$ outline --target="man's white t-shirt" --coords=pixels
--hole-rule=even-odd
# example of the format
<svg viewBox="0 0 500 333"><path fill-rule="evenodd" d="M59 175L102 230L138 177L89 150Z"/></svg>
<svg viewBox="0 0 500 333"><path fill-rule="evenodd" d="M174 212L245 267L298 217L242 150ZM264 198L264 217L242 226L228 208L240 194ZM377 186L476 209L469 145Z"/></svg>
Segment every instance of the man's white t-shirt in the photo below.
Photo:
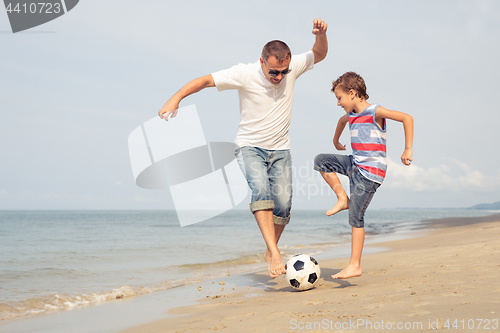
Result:
<svg viewBox="0 0 500 333"><path fill-rule="evenodd" d="M279 150L290 149L290 139L288 133L291 121L291 116L294 85L297 78L306 71L312 69L314 65L314 53L310 51L299 55L293 55L289 67L292 71L284 77L279 84L274 85L265 77L259 61L251 64L238 64L228 69L216 72L212 74L216 86L219 91L234 89L238 90L240 109L240 120L239 127L235 142L239 147L250 146L258 147L270 150Z"/></svg>

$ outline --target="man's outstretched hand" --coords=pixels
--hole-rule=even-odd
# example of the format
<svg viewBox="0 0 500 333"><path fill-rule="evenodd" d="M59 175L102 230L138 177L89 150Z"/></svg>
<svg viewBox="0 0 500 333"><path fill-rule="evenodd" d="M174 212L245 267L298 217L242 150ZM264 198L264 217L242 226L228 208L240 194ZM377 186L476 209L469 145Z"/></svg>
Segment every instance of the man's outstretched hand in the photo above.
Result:
<svg viewBox="0 0 500 333"><path fill-rule="evenodd" d="M179 104L179 103L169 100L159 111L158 113L159 117L168 121L168 118L173 118L177 115Z"/></svg>

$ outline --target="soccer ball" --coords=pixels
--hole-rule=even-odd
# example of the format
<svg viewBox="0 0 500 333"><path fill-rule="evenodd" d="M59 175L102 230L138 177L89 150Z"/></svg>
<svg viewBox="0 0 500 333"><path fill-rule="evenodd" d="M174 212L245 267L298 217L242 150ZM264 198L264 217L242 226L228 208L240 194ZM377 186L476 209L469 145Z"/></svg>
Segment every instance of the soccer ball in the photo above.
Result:
<svg viewBox="0 0 500 333"><path fill-rule="evenodd" d="M304 254L297 254L288 260L287 264L285 265L286 273L286 279L289 284L293 288L301 291L310 289L314 287L318 281L321 273L320 268L318 262L314 258Z"/></svg>

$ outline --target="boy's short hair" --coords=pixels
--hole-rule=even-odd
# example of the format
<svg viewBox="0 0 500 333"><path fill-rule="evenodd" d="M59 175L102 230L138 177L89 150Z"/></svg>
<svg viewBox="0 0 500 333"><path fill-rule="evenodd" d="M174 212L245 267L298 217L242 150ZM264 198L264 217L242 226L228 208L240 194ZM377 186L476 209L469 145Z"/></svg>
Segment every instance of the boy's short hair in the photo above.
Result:
<svg viewBox="0 0 500 333"><path fill-rule="evenodd" d="M333 92L337 87L341 89L346 92L348 92L352 89L356 92L356 96L360 98L364 98L366 100L370 97L366 92L366 86L363 78L358 74L354 72L346 72L334 81L333 80L331 92Z"/></svg>
<svg viewBox="0 0 500 333"><path fill-rule="evenodd" d="M276 57L276 58L280 63L284 61L288 58L292 59L291 58L291 53L290 49L287 44L281 41L277 40L273 40L273 41L268 42L264 47L261 55L264 61L267 61L268 59L271 55Z"/></svg>

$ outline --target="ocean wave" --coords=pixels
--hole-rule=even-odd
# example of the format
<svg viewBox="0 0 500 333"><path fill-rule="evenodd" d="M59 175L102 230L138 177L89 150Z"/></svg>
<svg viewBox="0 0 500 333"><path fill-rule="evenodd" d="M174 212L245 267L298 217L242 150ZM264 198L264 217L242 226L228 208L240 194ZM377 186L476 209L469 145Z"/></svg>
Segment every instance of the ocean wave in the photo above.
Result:
<svg viewBox="0 0 500 333"><path fill-rule="evenodd" d="M222 270L214 265L205 267L198 267L198 271L193 271L193 276L164 281L155 285L135 287L129 285L103 292L79 293L69 295L58 293L52 294L20 301L6 301L0 304L0 321L21 317L39 314L71 310L99 304L104 302L117 301L151 293L170 289L186 285L193 284L226 276L231 275L230 270L234 274L238 274L263 269L263 266L254 266L250 264L234 266ZM248 262L245 259L241 262Z"/></svg>
<svg viewBox="0 0 500 333"><path fill-rule="evenodd" d="M140 293L140 290L135 290L129 286L122 286L122 287L101 293L92 293L86 294L82 293L75 295L53 294L42 297L29 299L21 301L17 301L2 303L0 303L0 320L4 320L9 319L36 314L79 308L93 304L113 300L134 296Z"/></svg>
<svg viewBox="0 0 500 333"><path fill-rule="evenodd" d="M134 288L130 286L123 286L119 288L104 292L80 293L72 295L57 294L53 294L37 298L33 298L21 301L16 301L0 303L0 321L10 319L37 314L61 311L76 309L105 302L119 300L177 287L189 283L193 283L197 281L190 281L186 279L161 282L161 285L146 287L138 287Z"/></svg>

